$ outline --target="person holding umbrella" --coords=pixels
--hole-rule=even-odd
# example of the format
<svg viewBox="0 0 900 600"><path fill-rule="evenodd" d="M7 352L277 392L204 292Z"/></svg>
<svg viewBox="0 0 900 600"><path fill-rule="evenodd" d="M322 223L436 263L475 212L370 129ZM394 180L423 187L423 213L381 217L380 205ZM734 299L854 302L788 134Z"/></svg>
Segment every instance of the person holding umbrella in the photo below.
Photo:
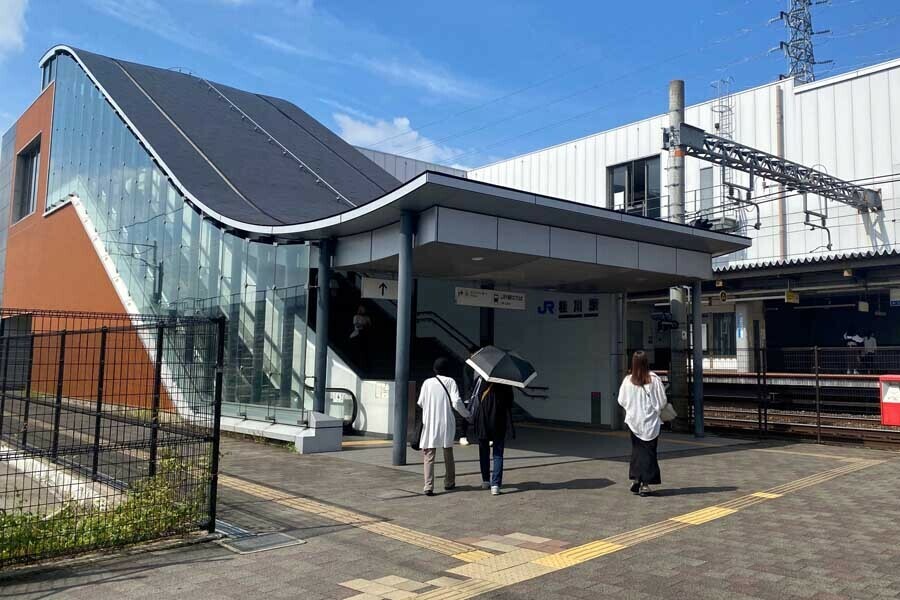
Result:
<svg viewBox="0 0 900 600"><path fill-rule="evenodd" d="M470 407L473 413L473 429L479 444L479 455L483 489L490 488L492 495L499 495L502 484L503 458L507 433L515 434L512 422L513 387L525 388L537 374L532 365L516 354L492 346L488 346L478 351L467 360L467 364L477 373L480 379L475 385L474 406ZM493 472L490 466L493 457Z"/></svg>
<svg viewBox="0 0 900 600"><path fill-rule="evenodd" d="M485 383L479 398L478 407L473 419L473 427L479 446L479 458L483 489L490 488L492 495L499 495L502 482L505 442L508 430L516 437L512 423L512 413L513 391L511 386L505 384ZM493 473L491 467L491 449L493 453Z"/></svg>

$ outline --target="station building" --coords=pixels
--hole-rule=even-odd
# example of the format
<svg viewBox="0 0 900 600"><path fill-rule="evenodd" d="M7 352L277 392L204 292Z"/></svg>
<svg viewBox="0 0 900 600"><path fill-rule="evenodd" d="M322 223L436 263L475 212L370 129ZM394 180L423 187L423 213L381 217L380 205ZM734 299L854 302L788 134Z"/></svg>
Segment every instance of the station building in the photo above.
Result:
<svg viewBox="0 0 900 600"><path fill-rule="evenodd" d="M732 93L686 108L685 122L712 133L882 192L883 211L865 212L811 195L803 197L757 177L748 197L749 176L690 156L685 160L686 221L751 238L752 246L716 259L713 278L704 283L704 349L716 368L749 369L754 365L738 359L754 347L844 347L843 335L874 333L880 346L900 346L900 270L897 211L900 206L900 58L802 85L787 79ZM469 178L662 219L669 219L667 161L661 132L668 124L665 113L470 171ZM667 311L668 291L631 295L628 307L627 348L652 348L657 368L667 367L670 339L651 315Z"/></svg>
<svg viewBox="0 0 900 600"><path fill-rule="evenodd" d="M798 344L826 343L819 328L801 324L844 309L866 327L895 322L889 306L895 236L893 218L900 165L900 60L798 87L788 79L687 109L686 121L712 132L725 104L730 102L734 140L883 189L883 212L863 215L847 207L830 205L823 226L809 232L801 198L758 184L752 193L760 210L733 201L734 189L750 185L741 175L687 159L688 225L670 223L661 116L467 172L350 146L295 105L174 71L130 63L59 45L41 59L42 89L34 103L3 137L0 158L0 262L3 306L160 314L203 314L228 318L223 428L288 438L312 407L342 415L359 431L392 435L399 406L412 396L394 381L423 379L435 357L448 354L461 367L471 347L491 343L516 349L534 363L540 376L515 398L519 409L535 419L620 427L615 395L627 350L651 348L662 366L670 336L656 330L653 314L664 308L666 288L704 281L705 338L710 355L737 356L737 348L782 335ZM353 336L353 317L362 309L370 321L365 336ZM850 310L850 297L867 298L870 313ZM797 333L772 325L780 311L798 311L782 317ZM784 290L800 294L800 304L785 306ZM822 215L825 208L809 196L806 211ZM881 343L892 343L887 325Z"/></svg>

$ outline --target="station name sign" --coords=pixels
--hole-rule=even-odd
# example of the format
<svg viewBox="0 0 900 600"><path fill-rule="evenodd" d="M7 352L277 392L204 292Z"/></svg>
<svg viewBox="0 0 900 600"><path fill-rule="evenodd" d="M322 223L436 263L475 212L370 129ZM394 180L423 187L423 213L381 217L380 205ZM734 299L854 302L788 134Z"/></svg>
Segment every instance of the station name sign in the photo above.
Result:
<svg viewBox="0 0 900 600"><path fill-rule="evenodd" d="M518 310L526 310L526 295L522 293L475 288L455 287L455 301L457 305Z"/></svg>

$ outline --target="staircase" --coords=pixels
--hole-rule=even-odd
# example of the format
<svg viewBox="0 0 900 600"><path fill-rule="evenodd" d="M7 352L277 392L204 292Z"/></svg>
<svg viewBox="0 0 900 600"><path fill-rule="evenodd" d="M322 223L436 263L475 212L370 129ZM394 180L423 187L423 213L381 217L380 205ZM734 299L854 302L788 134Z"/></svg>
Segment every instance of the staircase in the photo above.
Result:
<svg viewBox="0 0 900 600"><path fill-rule="evenodd" d="M363 379L374 380L394 380L394 374L396 342L396 304L391 301L364 299L353 275L332 274L338 285L330 290L331 298L329 328L330 347ZM417 325L429 323L441 336L415 336L411 341L410 364L410 379L419 384L433 375L433 362L440 357L446 357L451 363L451 375L460 385L460 391L465 400L469 390L463 389L465 362L469 355L469 349L478 345L439 314L432 311L419 311L416 316ZM372 321L368 340L360 347L355 347L356 339L350 339L353 317L362 305ZM548 399L548 388L530 387L525 390L517 390L518 394L532 398ZM534 419L518 402L514 402L513 419L517 422Z"/></svg>
<svg viewBox="0 0 900 600"><path fill-rule="evenodd" d="M336 273L331 276L338 286L330 289L329 346L364 380L393 380L395 376L396 330L396 317L377 301L362 298L361 293L353 277ZM440 357L446 357L451 363L451 375L458 381L462 380L464 358L460 352L451 349L436 337L415 337L411 340L410 361L410 379L419 383L433 375L433 362ZM358 338L351 338L353 318L360 306L364 307L372 323ZM311 315L311 328L316 329L315 315Z"/></svg>

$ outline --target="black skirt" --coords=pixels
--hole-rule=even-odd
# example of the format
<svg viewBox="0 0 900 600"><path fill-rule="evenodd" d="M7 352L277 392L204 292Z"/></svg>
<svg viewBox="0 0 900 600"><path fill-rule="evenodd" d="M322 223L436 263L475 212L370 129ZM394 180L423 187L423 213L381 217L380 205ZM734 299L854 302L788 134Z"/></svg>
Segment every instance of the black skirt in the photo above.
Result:
<svg viewBox="0 0 900 600"><path fill-rule="evenodd" d="M657 485L661 483L661 476L657 456L657 451L658 437L650 441L644 441L637 437L631 432L632 453L629 470L629 479L633 480L640 483Z"/></svg>

